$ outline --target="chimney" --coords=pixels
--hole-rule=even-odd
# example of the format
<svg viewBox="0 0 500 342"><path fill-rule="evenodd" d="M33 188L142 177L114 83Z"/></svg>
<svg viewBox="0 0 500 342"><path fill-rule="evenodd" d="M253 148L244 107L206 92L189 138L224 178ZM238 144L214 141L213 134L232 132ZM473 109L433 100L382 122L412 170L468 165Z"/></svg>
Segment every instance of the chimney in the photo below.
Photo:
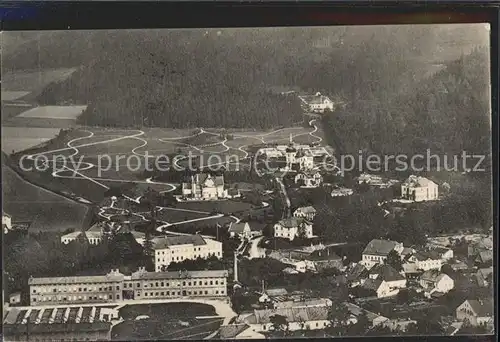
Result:
<svg viewBox="0 0 500 342"><path fill-rule="evenodd" d="M234 257L234 271L233 278L235 283L238 282L238 262L237 255L235 252Z"/></svg>

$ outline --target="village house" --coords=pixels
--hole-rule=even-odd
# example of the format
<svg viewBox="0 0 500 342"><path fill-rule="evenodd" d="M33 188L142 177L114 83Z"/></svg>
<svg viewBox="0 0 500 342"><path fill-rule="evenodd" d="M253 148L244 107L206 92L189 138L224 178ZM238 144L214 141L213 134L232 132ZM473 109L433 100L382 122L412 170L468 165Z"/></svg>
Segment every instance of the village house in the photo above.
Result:
<svg viewBox="0 0 500 342"><path fill-rule="evenodd" d="M493 241L492 237L488 236L477 241L471 241L468 245L468 257L471 258L476 258L480 252L487 251L491 251L493 248Z"/></svg>
<svg viewBox="0 0 500 342"><path fill-rule="evenodd" d="M379 325L389 320L388 319L388 318L367 310L362 308L359 306L353 303L347 302L344 303L348 309L350 313L356 317L358 317L363 314L366 314L366 316L372 328Z"/></svg>
<svg viewBox="0 0 500 342"><path fill-rule="evenodd" d="M273 304L273 308L276 309L292 308L293 307L297 308L304 307L332 307L332 300L327 298L314 298L312 299L305 299L291 300L280 302L276 302Z"/></svg>
<svg viewBox="0 0 500 342"><path fill-rule="evenodd" d="M362 253L362 258L361 263L369 268L377 264L383 263L387 259L387 255L392 251L396 251L399 255L403 250L404 248L402 243L397 242L389 240L374 239L367 245Z"/></svg>
<svg viewBox="0 0 500 342"><path fill-rule="evenodd" d="M478 253L475 258L474 261L475 264L480 266L489 265L492 263L493 259L493 251L489 250L483 250Z"/></svg>
<svg viewBox="0 0 500 342"><path fill-rule="evenodd" d="M438 185L432 181L426 178L412 175L405 181L401 185L401 193L403 199L411 200L416 202L438 200Z"/></svg>
<svg viewBox="0 0 500 342"><path fill-rule="evenodd" d="M350 196L354 193L352 189L340 187L337 187L333 189L332 190L330 194L332 197L339 197Z"/></svg>
<svg viewBox="0 0 500 342"><path fill-rule="evenodd" d="M329 326L330 322L328 319L328 307L293 307L291 308L255 310L254 312L239 319L244 323L250 325L253 330L257 332L265 332L272 331L272 325L271 317L277 315L285 317L285 318L288 323L288 330L291 331L324 329ZM352 323L356 323L355 319Z"/></svg>
<svg viewBox="0 0 500 342"><path fill-rule="evenodd" d="M357 178L358 184L366 184L374 186L379 186L384 184L383 178L380 176L363 173Z"/></svg>
<svg viewBox="0 0 500 342"><path fill-rule="evenodd" d="M326 248L323 250L319 250L315 251L308 256L307 260L313 263L314 267L317 272L321 272L327 269L335 269L339 270L343 268L343 259L334 252L330 248Z"/></svg>
<svg viewBox="0 0 500 342"><path fill-rule="evenodd" d="M491 299L466 299L462 304L457 307L456 312L456 316L458 320L463 321L467 320L472 326L487 325L493 324L493 317L494 305Z"/></svg>
<svg viewBox="0 0 500 342"><path fill-rule="evenodd" d="M302 187L311 188L315 188L320 186L323 181L323 178L319 172L299 172L295 177L295 183L301 186Z"/></svg>
<svg viewBox="0 0 500 342"><path fill-rule="evenodd" d="M408 281L409 280L415 280L419 278L422 272L422 270L418 269L417 265L414 263L406 263L402 264L404 274Z"/></svg>
<svg viewBox="0 0 500 342"><path fill-rule="evenodd" d="M315 208L312 206L307 206L305 207L300 207L295 210L293 214L294 217L299 218L303 218L311 222L313 221L315 216L317 212Z"/></svg>
<svg viewBox="0 0 500 342"><path fill-rule="evenodd" d="M441 260L446 261L453 259L454 255L454 254L453 250L449 248L440 247L437 247L433 248L433 250L438 256Z"/></svg>
<svg viewBox="0 0 500 342"><path fill-rule="evenodd" d="M154 245L155 257L155 270L158 272L162 271L162 268L168 267L171 262L180 262L186 260L194 260L198 258L207 258L213 256L218 258L222 258L222 243L218 241L202 237L201 235L179 235L177 236L168 236L157 239Z"/></svg>
<svg viewBox="0 0 500 342"><path fill-rule="evenodd" d="M307 95L299 96L302 102L306 109L310 111L310 112L323 113L328 110L333 111L334 107L334 103L329 97L322 95L319 91L314 95Z"/></svg>
<svg viewBox="0 0 500 342"><path fill-rule="evenodd" d="M224 188L224 175L216 176L211 175L208 173L199 173L190 177L190 182L182 182L182 197L186 199L197 200L214 200L227 198L228 195L226 190Z"/></svg>
<svg viewBox="0 0 500 342"><path fill-rule="evenodd" d="M443 294L448 292L454 288L454 280L446 274L439 271L433 270L429 270L420 275L420 285L424 290L424 294L429 297L435 293L439 293Z"/></svg>
<svg viewBox="0 0 500 342"><path fill-rule="evenodd" d="M395 269L391 266L386 264L377 264L370 269L368 273L369 279L376 279L385 281L390 289L406 288L407 281L405 277Z"/></svg>
<svg viewBox="0 0 500 342"><path fill-rule="evenodd" d="M224 340L251 339L260 339L264 340L266 337L262 334L253 330L248 324L244 323L240 323L238 324L230 324L221 326L219 331L219 335L220 339Z"/></svg>
<svg viewBox="0 0 500 342"><path fill-rule="evenodd" d="M388 283L380 279L375 279L369 278L364 281L360 287L363 290L371 296L370 293L374 293L377 298L382 298L396 296L399 292L399 288L391 289Z"/></svg>
<svg viewBox="0 0 500 342"><path fill-rule="evenodd" d="M440 254L434 250L427 251L419 251L412 255L408 260L416 264L417 269L425 271L430 270L440 270L443 264L443 260L441 258Z"/></svg>
<svg viewBox="0 0 500 342"><path fill-rule="evenodd" d="M293 218L284 219L280 221L274 225L274 237L289 239L291 241L298 237L302 237L308 239L314 237L313 233L312 224L306 220L302 218L291 217Z"/></svg>
<svg viewBox="0 0 500 342"><path fill-rule="evenodd" d="M96 245L102 242L103 236L103 235L102 231L90 230L90 229L87 231L83 231L85 232L79 231L73 232L62 236L60 241L64 244L68 244L73 241L77 240L82 234L87 239L90 244L95 245Z"/></svg>
<svg viewBox="0 0 500 342"><path fill-rule="evenodd" d="M382 325L387 328L391 329L391 331L396 331L405 332L408 328L409 325L413 324L417 324L417 320L405 319L391 319L383 322Z"/></svg>
<svg viewBox="0 0 500 342"><path fill-rule="evenodd" d="M490 267L486 268L481 268L476 272L476 276L477 284L481 287L486 287L490 286L493 280L493 267Z"/></svg>
<svg viewBox="0 0 500 342"><path fill-rule="evenodd" d="M362 281L366 280L369 276L369 272L367 268L361 263L356 263L358 264L351 265L346 274L347 282L350 286L351 287L355 287L361 285Z"/></svg>
<svg viewBox="0 0 500 342"><path fill-rule="evenodd" d="M250 226L248 222L243 222L237 223L231 222L228 231L230 235L230 237L238 237L241 239L250 239L252 236L252 232Z"/></svg>
<svg viewBox="0 0 500 342"><path fill-rule="evenodd" d="M288 297L288 292L286 289L282 288L271 288L264 290L260 295L258 299L259 303L267 303L279 301L285 301Z"/></svg>

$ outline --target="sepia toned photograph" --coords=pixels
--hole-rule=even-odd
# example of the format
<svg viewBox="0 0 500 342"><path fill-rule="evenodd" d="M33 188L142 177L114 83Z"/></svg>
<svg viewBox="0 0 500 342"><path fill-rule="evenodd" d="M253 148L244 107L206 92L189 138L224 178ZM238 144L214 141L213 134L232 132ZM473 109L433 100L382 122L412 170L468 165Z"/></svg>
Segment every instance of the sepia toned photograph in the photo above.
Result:
<svg viewBox="0 0 500 342"><path fill-rule="evenodd" d="M309 338L490 335L494 333L492 120L489 24L424 24L420 25L179 29L26 31L1 32L1 107L3 266L3 340L8 341L102 341Z"/></svg>

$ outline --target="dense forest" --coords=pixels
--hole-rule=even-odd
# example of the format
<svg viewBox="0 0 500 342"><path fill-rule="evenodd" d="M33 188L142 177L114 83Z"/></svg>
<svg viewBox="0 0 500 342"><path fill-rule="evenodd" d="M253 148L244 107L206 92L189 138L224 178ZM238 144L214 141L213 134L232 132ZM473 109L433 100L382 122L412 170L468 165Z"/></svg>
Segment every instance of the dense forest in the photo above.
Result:
<svg viewBox="0 0 500 342"><path fill-rule="evenodd" d="M483 107L485 90L483 74L487 71L486 51L475 51L475 57L464 57L456 64L450 63L477 46L485 45L487 37L484 27L467 25L431 26L409 26L400 26L309 28L274 28L260 29L112 31L40 33L35 36L22 33L25 44L14 42L14 34L7 38L3 68L11 70L79 66L78 70L67 80L49 85L37 98L40 104L55 104L64 102L88 104L88 109L79 120L87 125L190 127L241 127L264 128L287 125L302 119L296 96L282 97L272 92L273 87L297 87L306 92L321 92L343 100L348 104L343 111L327 117L326 131L339 150L362 149L384 151L403 145L426 144L435 130L442 136L454 132L453 141L480 146L485 145L464 128L458 131L454 125L467 115L472 122L474 132L484 132ZM408 136L407 131L418 135L409 142L400 139ZM436 119L442 126L448 122L447 130L442 130ZM444 96L443 87L450 93Z"/></svg>

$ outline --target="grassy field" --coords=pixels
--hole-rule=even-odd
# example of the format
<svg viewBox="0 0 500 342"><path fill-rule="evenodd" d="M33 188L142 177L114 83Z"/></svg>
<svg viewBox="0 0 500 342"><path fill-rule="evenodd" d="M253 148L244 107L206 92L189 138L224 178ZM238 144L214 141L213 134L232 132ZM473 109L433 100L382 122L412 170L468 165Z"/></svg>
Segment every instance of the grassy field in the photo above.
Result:
<svg viewBox="0 0 500 342"><path fill-rule="evenodd" d="M21 178L9 167L2 166L2 188L3 210L11 215L15 221L33 221L30 230L34 231L61 231L71 228L76 230L80 230L85 221L88 208L84 205L75 202L47 191L28 183Z"/></svg>
<svg viewBox="0 0 500 342"><path fill-rule="evenodd" d="M2 151L8 154L12 154L12 151L17 152L25 150L39 145L55 137L59 133L59 129L53 128L37 128L15 127L2 127L1 132Z"/></svg>
<svg viewBox="0 0 500 342"><path fill-rule="evenodd" d="M246 211L250 210L255 207L252 204L244 202L231 200L226 200L224 201L218 201L196 202L188 202L178 203L175 207L181 208L200 211L209 212L214 212L226 214L231 214L237 212Z"/></svg>
<svg viewBox="0 0 500 342"><path fill-rule="evenodd" d="M126 320L112 328L112 340L136 340L179 339L202 339L220 327L223 319L196 319L197 316L212 316L216 315L214 308L209 305L194 303L170 303L166 304L128 305L120 309L120 316ZM146 315L150 318L135 321L136 317Z"/></svg>

